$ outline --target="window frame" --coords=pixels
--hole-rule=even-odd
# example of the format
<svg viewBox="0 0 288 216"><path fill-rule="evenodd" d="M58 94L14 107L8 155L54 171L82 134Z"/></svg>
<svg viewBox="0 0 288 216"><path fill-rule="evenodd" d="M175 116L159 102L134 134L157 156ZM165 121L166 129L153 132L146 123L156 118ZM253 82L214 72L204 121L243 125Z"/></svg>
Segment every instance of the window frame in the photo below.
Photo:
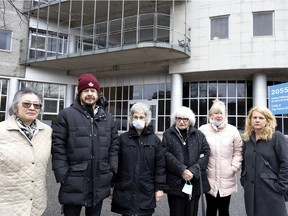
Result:
<svg viewBox="0 0 288 216"><path fill-rule="evenodd" d="M253 33L253 37L274 36L274 29L275 23L274 25L275 19L275 11L259 11L257 12L253 12L252 15L252 21L253 25L252 29ZM258 15L263 15L266 14L271 14L271 33L266 33L265 31L263 35L263 30L267 31L267 23L265 23L265 28L261 28L262 32L258 32L257 34L256 30L260 31L258 30L260 29L255 29L255 27L258 27L264 24L260 23L256 23L256 21L261 21L259 20L255 20L257 14ZM261 20L262 22L264 21L262 20Z"/></svg>
<svg viewBox="0 0 288 216"><path fill-rule="evenodd" d="M230 16L229 14L225 14L227 15L215 16L210 17L210 40L221 39L229 39L229 20ZM212 23L214 22L212 21L218 20L222 19L222 22L226 19L225 22L227 19L227 24L226 22L224 27L221 23L218 22L217 25L218 25L217 27L219 28L220 25L221 29L216 29L218 30L217 31L213 30L213 26L215 28L216 23ZM223 33L224 28L225 26L226 27L226 32ZM221 35L222 34L224 35Z"/></svg>
<svg viewBox="0 0 288 216"><path fill-rule="evenodd" d="M2 49L0 46L0 51L2 51L11 52L12 48L12 44L13 32L8 30L2 29L0 29L0 33L4 32L3 33L5 34L2 35L7 35L5 33L10 33L10 39L9 43L10 41L9 48L10 49ZM5 46L6 45L7 47L7 41L6 42ZM5 40L6 40L8 39L6 37Z"/></svg>

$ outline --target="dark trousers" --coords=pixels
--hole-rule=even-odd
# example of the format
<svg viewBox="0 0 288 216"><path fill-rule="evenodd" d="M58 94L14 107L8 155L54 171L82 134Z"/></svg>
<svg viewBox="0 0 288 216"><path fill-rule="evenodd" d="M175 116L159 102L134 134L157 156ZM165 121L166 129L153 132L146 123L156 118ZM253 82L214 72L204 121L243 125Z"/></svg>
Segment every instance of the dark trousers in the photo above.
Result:
<svg viewBox="0 0 288 216"><path fill-rule="evenodd" d="M220 197L219 193L218 192L217 197L215 197L207 193L206 196L207 208L206 212L206 216L217 216L217 211L219 212L219 216L229 216L229 208L231 195L224 197Z"/></svg>
<svg viewBox="0 0 288 216"><path fill-rule="evenodd" d="M82 207L83 206L67 205L63 205L63 212L65 216L80 216L81 211ZM85 207L85 215L88 216L99 216L101 215L101 211L103 202L100 202L99 204L94 207Z"/></svg>
<svg viewBox="0 0 288 216"><path fill-rule="evenodd" d="M198 205L200 196L190 198L192 199L190 201L188 195L185 195L185 197L183 197L171 195L168 194L168 201L170 212L170 216L197 216L198 214Z"/></svg>

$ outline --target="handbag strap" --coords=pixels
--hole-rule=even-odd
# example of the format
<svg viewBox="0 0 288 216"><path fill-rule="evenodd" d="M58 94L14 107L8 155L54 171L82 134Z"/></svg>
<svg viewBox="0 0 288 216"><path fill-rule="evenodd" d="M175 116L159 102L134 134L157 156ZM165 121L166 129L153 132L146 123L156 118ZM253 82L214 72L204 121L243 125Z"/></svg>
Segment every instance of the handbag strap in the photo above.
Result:
<svg viewBox="0 0 288 216"><path fill-rule="evenodd" d="M202 212L202 216L205 216L205 205L204 198L203 189L202 178L201 169L199 165L200 164L196 164L197 169L198 167L199 173L200 187L200 191L201 205L202 209L201 207Z"/></svg>

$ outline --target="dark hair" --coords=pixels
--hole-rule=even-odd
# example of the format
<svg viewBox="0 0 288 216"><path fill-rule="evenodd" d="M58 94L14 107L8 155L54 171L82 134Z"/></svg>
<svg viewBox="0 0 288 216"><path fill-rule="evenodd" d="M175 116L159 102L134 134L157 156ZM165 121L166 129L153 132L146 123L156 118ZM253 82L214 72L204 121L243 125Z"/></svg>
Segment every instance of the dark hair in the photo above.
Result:
<svg viewBox="0 0 288 216"><path fill-rule="evenodd" d="M9 113L9 115L16 114L18 110L17 104L18 104L23 95L30 94L35 94L39 99L41 105L42 103L42 96L36 91L28 88L24 88L19 90L15 93L11 106L10 104Z"/></svg>

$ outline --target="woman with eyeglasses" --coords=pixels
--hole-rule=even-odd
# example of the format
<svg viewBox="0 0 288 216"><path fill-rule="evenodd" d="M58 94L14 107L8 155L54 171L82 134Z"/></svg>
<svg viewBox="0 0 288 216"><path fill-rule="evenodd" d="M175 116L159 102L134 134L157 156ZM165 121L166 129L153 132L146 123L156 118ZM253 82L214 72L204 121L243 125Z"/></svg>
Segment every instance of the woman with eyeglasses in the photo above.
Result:
<svg viewBox="0 0 288 216"><path fill-rule="evenodd" d="M179 107L171 116L172 126L164 132L162 143L164 148L166 161L166 171L168 188L164 191L168 194L168 202L170 210L170 216L197 216L199 199L201 194L200 183L200 174L202 179L202 185L204 193L210 190L210 188L206 174L206 170L210 152L209 146L203 133L195 128L195 116L191 109L187 107ZM188 185L193 184L193 190L191 187L187 187L190 191L183 189Z"/></svg>
<svg viewBox="0 0 288 216"><path fill-rule="evenodd" d="M151 125L149 125L151 120L151 112L149 106L141 102L133 104L130 111L129 121L130 127L128 131L119 136L119 154L118 171L114 183L114 187L111 191L112 205L112 211L125 216L139 215L144 216L151 216L154 212L156 205L156 201L159 201L163 195L163 190L166 184L165 165L165 158L164 156L160 138L154 133Z"/></svg>
<svg viewBox="0 0 288 216"><path fill-rule="evenodd" d="M47 204L46 185L46 170L51 151L51 135L52 131L50 127L37 119L42 107L42 102L41 97L36 91L29 89L20 89L15 95L9 111L10 116L7 120L0 123L0 215L41 216L45 210Z"/></svg>
<svg viewBox="0 0 288 216"><path fill-rule="evenodd" d="M226 108L224 103L216 98L213 102L208 114L209 123L203 125L199 128L205 135L211 149L207 171L207 174L211 189L206 195L207 208L206 212L206 216L225 216L229 216L229 208L231 196L233 193L237 191L237 183L236 174L240 169L242 161L242 149L243 143L239 132L235 126L228 124L226 114Z"/></svg>

